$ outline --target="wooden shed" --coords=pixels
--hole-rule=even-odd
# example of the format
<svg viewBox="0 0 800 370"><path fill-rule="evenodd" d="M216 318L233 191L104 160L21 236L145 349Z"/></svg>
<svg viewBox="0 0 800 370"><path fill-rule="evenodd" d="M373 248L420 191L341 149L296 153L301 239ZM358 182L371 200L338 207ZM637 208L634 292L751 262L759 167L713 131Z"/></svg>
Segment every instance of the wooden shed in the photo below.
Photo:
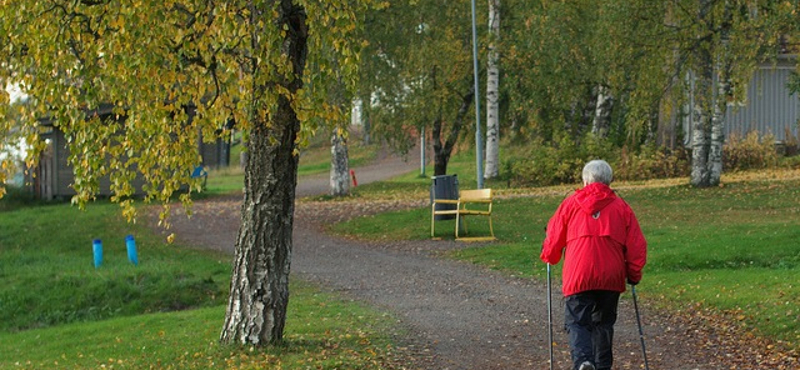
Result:
<svg viewBox="0 0 800 370"><path fill-rule="evenodd" d="M28 181L35 196L43 200L68 199L77 193L72 187L74 180L74 172L72 166L68 163L69 151L64 133L46 119L42 119L40 124L44 131L40 135L42 140L47 141L47 147L40 157L38 166L30 170ZM206 168L215 168L228 166L230 162L230 153L231 143L218 138L214 143L204 143L201 137L198 141L198 151L202 158L202 165ZM98 115L102 120L111 119L125 120L125 117L118 117L112 113L113 106L109 104L103 104L97 109L87 112L87 115ZM99 196L111 196L109 176L106 176L99 180ZM133 184L138 194L142 194L143 179L138 175Z"/></svg>

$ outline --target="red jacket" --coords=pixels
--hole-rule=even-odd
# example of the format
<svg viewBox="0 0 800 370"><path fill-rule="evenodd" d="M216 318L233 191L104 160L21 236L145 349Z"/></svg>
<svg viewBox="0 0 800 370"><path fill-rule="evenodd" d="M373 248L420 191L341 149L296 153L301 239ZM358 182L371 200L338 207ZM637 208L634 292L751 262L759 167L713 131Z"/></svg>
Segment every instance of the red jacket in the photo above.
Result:
<svg viewBox="0 0 800 370"><path fill-rule="evenodd" d="M593 183L579 190L564 200L548 224L540 258L546 263L557 264L560 260L564 249L563 282L563 295L567 296L590 290L607 290L621 292L625 291L626 281L638 282L642 277L642 269L646 262L646 242L634 213L626 202L617 196L609 186L601 183Z"/></svg>

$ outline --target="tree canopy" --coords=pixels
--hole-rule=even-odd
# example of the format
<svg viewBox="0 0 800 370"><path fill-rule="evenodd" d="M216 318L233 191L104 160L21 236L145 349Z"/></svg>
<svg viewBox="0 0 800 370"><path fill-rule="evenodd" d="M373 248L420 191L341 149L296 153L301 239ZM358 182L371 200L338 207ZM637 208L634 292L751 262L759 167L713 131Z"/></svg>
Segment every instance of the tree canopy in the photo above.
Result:
<svg viewBox="0 0 800 370"><path fill-rule="evenodd" d="M134 217L132 180L138 172L144 179L145 201L156 200L168 205L172 195L183 185L190 184L190 170L201 161L196 146L200 136L210 140L227 134L229 121L247 133L249 158L245 172L242 224L236 244L229 306L221 337L222 341L255 344L278 342L282 337L288 299L288 275L291 258L294 191L297 173L297 150L322 122L335 122L339 110L328 103L327 89L333 83L354 84L361 42L354 36L369 1L329 0L210 1L206 0L140 1L126 2L111 0L46 1L6 0L0 7L0 18L5 19L0 28L0 86L16 82L31 99L19 133L32 145L28 160L32 164L47 144L39 139L43 118L65 134L70 152L69 161L75 171L75 202L82 204L92 199L102 176L110 176L112 199L122 204L128 217ZM102 121L91 113L104 104L112 105L113 119ZM189 194L181 194L182 201L190 203ZM0 103L8 102L5 93Z"/></svg>
<svg viewBox="0 0 800 370"><path fill-rule="evenodd" d="M273 115L280 96L290 100L303 122L299 142L303 141L337 110L327 109L325 93L334 73L354 75L360 42L350 36L356 29L354 7L347 1L299 1L290 6L300 6L308 17L307 24L286 24L276 27L287 1L250 1L228 2L204 1L137 1L130 3L107 1L4 1L0 14L5 21L1 27L0 82L17 82L32 101L26 113L23 134L34 147L30 159L35 159L43 144L37 138L41 117L51 117L54 126L65 132L71 148L70 162L76 170L76 202L86 202L97 190L97 178L110 175L115 196L124 203L134 190L127 184L136 170L146 176L148 198L166 201L173 192L189 180L186 173L200 161L195 147L200 134L211 140L226 132L225 123L233 118L238 129L247 131L263 117ZM293 62L285 53L285 34L288 27L308 27L308 65L311 72L297 77L302 87L293 92L280 87L293 72ZM114 122L98 122L84 114L104 103L114 104L114 114L125 118Z"/></svg>
<svg viewBox="0 0 800 370"><path fill-rule="evenodd" d="M469 114L474 94L472 71L470 6L468 2L436 1L396 2L384 10L370 12L367 17L365 35L369 44L364 50L361 85L362 96L368 96L372 132L389 141L400 153L412 148L422 128L427 127L427 132L432 134L435 153L435 174L444 174L450 152L457 141L464 133L463 128L472 122Z"/></svg>

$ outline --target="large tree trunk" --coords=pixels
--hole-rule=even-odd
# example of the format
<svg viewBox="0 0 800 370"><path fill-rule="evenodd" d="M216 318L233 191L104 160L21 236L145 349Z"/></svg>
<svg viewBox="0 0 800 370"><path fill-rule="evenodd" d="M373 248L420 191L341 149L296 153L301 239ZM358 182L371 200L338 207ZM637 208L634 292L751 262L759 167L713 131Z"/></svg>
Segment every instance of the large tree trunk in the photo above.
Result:
<svg viewBox="0 0 800 370"><path fill-rule="evenodd" d="M348 152L345 138L338 131L333 133L331 140L331 158L330 181L330 196L339 197L349 195L350 191L350 182L348 160Z"/></svg>
<svg viewBox="0 0 800 370"><path fill-rule="evenodd" d="M225 343L263 345L282 341L289 295L288 285L292 247L293 216L298 159L294 154L300 123L288 97L281 95L272 114L265 116L261 107L252 107L253 125L249 135L248 150L249 157L245 168L245 187L240 229L236 243L231 282L230 296L220 340ZM286 30L282 51L291 65L291 74L284 76L281 86L292 94L300 89L306 60L308 31L304 9L289 0L282 0L277 9L282 13L279 18ZM269 87L255 84L253 93L260 95ZM254 65L254 71L259 71L258 65Z"/></svg>
<svg viewBox="0 0 800 370"><path fill-rule="evenodd" d="M491 42L488 47L487 76L487 116L486 149L484 179L491 179L499 176L499 67L499 57L497 49L500 35L500 0L489 0L489 26Z"/></svg>

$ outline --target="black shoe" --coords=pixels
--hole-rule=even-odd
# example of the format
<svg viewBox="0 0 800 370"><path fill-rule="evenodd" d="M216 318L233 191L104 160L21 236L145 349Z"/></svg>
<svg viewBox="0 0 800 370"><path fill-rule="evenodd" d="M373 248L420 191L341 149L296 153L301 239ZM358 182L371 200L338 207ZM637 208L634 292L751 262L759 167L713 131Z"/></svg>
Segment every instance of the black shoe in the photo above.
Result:
<svg viewBox="0 0 800 370"><path fill-rule="evenodd" d="M580 365L579 370L595 370L595 368L593 364L587 361L585 361Z"/></svg>

